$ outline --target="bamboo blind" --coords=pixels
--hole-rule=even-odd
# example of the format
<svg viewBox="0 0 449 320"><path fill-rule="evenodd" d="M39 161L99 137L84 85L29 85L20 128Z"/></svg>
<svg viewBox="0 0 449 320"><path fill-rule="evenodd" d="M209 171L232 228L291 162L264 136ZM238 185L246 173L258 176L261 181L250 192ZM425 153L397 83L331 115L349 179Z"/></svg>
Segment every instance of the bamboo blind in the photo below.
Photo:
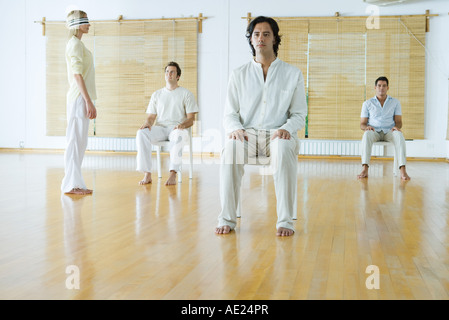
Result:
<svg viewBox="0 0 449 320"><path fill-rule="evenodd" d="M66 94L68 90L67 71L65 61L65 47L67 40L67 29L63 28L59 28L55 25L49 25L47 28L48 32L46 40L46 103L47 107L46 114L46 129L47 135L65 135L66 125Z"/></svg>
<svg viewBox="0 0 449 320"><path fill-rule="evenodd" d="M362 133L359 126L362 103L375 95L374 82L379 76L386 76L390 81L389 95L399 99L402 105L403 123L403 131L407 139L424 139L424 108L425 34L426 22L423 16L392 17L380 17L380 29L366 29L366 18L352 19L309 19L305 18L287 19L277 18L282 36L281 48L279 58L300 68L305 76L308 101L308 124L305 132L309 138L316 139L351 140L360 139ZM299 137L305 137L302 132Z"/></svg>
<svg viewBox="0 0 449 320"><path fill-rule="evenodd" d="M298 67L303 72L304 82L306 85L308 81L308 74L307 70L308 64L308 36L307 32L308 28L308 21L290 20L292 21L281 21L279 25L282 32L281 46L278 54L280 59ZM304 137L308 134L306 125L302 130L298 132L298 137ZM306 97L308 100L308 93L306 89Z"/></svg>
<svg viewBox="0 0 449 320"><path fill-rule="evenodd" d="M97 98L96 102L97 112L97 119L90 122L89 134L101 137L135 137L136 132L146 117L145 112L152 94L157 90L165 86L164 67L170 61L177 61L183 71L178 85L188 88L197 98L197 41L198 25L196 21L185 20L149 20L134 22L92 22L89 34L84 35L82 40L86 46L94 54L95 64ZM68 89L65 56L65 47L67 40L67 31L64 24L48 24L46 29L47 45L47 135L65 136L66 120L66 94ZM192 131L194 135L199 134L196 121Z"/></svg>

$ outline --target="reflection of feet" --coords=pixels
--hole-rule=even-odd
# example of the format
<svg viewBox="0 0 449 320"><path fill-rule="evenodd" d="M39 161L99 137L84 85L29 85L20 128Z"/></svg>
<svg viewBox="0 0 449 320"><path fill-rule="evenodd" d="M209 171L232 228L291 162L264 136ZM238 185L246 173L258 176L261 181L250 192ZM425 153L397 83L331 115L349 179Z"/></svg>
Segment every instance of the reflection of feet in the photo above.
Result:
<svg viewBox="0 0 449 320"><path fill-rule="evenodd" d="M151 173L145 173L144 177L139 183L139 185L143 185L152 183Z"/></svg>
<svg viewBox="0 0 449 320"><path fill-rule="evenodd" d="M175 185L176 183L176 172L174 171L170 171L170 175L165 184L166 185Z"/></svg>
<svg viewBox="0 0 449 320"><path fill-rule="evenodd" d="M362 189L364 190L368 190L368 180L366 179L361 179L359 180L362 185Z"/></svg>
<svg viewBox="0 0 449 320"><path fill-rule="evenodd" d="M178 190L177 189L179 188L167 188L168 193L170 198L174 199L176 198L178 194Z"/></svg>
<svg viewBox="0 0 449 320"><path fill-rule="evenodd" d="M279 236L292 236L294 234L294 230L289 229L280 227L281 228L278 228L276 235Z"/></svg>
<svg viewBox="0 0 449 320"><path fill-rule="evenodd" d="M66 194L85 195L94 193L93 192L93 190L88 189L74 188L70 191L65 193Z"/></svg>
<svg viewBox="0 0 449 320"><path fill-rule="evenodd" d="M224 226L217 227L215 230L215 233L220 234L226 234L230 233L231 229L230 226L226 225L222 225Z"/></svg>
<svg viewBox="0 0 449 320"><path fill-rule="evenodd" d="M68 201L64 199L68 198L66 199L71 199L71 201L79 201L83 199L85 199L84 195L71 194L65 193L64 193L61 199L64 201Z"/></svg>
<svg viewBox="0 0 449 320"><path fill-rule="evenodd" d="M405 190L405 187L407 183L409 180L402 180L401 178L400 183L399 189L401 190Z"/></svg>

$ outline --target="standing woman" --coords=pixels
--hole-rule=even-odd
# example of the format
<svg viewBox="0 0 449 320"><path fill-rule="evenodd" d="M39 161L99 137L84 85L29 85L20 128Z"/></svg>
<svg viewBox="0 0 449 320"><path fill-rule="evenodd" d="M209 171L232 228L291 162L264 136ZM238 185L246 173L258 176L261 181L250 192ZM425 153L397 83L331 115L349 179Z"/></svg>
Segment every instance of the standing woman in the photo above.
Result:
<svg viewBox="0 0 449 320"><path fill-rule="evenodd" d="M87 189L81 173L81 167L87 145L88 139L89 119L96 119L96 109L92 101L96 99L95 73L92 53L87 49L81 40L83 34L88 33L90 25L86 13L79 10L74 10L67 15L67 26L69 30L69 39L66 48L66 56L68 79L70 88L67 94L67 126L66 135L67 143L64 156L65 168L65 175L62 182L61 191L68 194L92 194L92 190Z"/></svg>

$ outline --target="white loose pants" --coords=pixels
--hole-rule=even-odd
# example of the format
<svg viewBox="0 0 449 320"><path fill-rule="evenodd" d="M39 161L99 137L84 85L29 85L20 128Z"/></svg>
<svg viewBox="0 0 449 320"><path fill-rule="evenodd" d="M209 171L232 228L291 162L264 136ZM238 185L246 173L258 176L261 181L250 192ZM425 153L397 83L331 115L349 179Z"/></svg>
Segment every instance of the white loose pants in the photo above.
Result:
<svg viewBox="0 0 449 320"><path fill-rule="evenodd" d="M239 140L230 139L226 141L221 157L220 178L220 197L222 209L218 218L218 226L229 225L231 230L235 228L237 216L237 208L240 201L240 191L245 164L264 164L256 161L258 156L270 156L270 166L273 174L277 204L277 218L276 229L281 227L294 230L293 220L294 214L297 209L297 157L299 149L299 143L295 136L288 140L284 139L269 139L275 130L271 132L263 130L255 131L257 130L245 130L248 134L248 141L242 142Z"/></svg>
<svg viewBox="0 0 449 320"><path fill-rule="evenodd" d="M401 131L394 131L390 130L386 135L383 131L378 132L369 130L364 132L361 145L361 155L362 165L365 164L369 165L371 156L372 147L374 142L383 141L392 142L396 151L397 157L398 168L406 165L406 146L404 137Z"/></svg>
<svg viewBox="0 0 449 320"><path fill-rule="evenodd" d="M85 102L81 95L73 102L67 104L67 110L66 148L64 154L65 174L61 186L61 191L65 193L70 191L75 188L86 189L86 185L82 176L81 169L82 163L87 145L88 139L89 119L87 116L87 112Z"/></svg>
<svg viewBox="0 0 449 320"><path fill-rule="evenodd" d="M137 166L136 171L143 172L151 172L152 166L152 145L156 142L169 140L170 159L169 170L178 172L181 168L183 147L188 143L189 135L188 130L184 129L177 129L173 130L173 127L152 126L150 131L148 128L138 130L136 135L137 157Z"/></svg>

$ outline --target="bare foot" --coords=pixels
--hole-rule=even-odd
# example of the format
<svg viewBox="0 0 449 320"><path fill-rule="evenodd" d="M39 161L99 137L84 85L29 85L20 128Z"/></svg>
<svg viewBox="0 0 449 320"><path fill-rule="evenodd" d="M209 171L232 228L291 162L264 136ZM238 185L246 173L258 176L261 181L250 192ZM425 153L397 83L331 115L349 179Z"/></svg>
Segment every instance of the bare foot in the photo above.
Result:
<svg viewBox="0 0 449 320"><path fill-rule="evenodd" d="M294 234L294 230L289 229L280 227L281 228L278 228L276 235L279 236L292 236Z"/></svg>
<svg viewBox="0 0 449 320"><path fill-rule="evenodd" d="M230 233L231 229L230 226L226 225L222 225L224 226L217 227L215 230L215 233L220 234L226 234Z"/></svg>
<svg viewBox="0 0 449 320"><path fill-rule="evenodd" d="M401 166L403 167L400 167L401 177L402 180L409 180L411 179L408 175L406 171L405 166Z"/></svg>
<svg viewBox="0 0 449 320"><path fill-rule="evenodd" d="M367 165L363 165L363 167L362 172L356 177L359 179L368 178L368 167Z"/></svg>
<svg viewBox="0 0 449 320"><path fill-rule="evenodd" d="M93 190L88 189L74 188L70 191L65 193L68 194L72 194L81 195L92 194L93 192Z"/></svg>
<svg viewBox="0 0 449 320"><path fill-rule="evenodd" d="M149 172L145 172L144 178L139 182L139 185L143 185L152 183L151 173Z"/></svg>
<svg viewBox="0 0 449 320"><path fill-rule="evenodd" d="M177 180L176 177L176 173L177 175L176 171L170 171L170 173L169 177L166 182L165 185L175 185Z"/></svg>

